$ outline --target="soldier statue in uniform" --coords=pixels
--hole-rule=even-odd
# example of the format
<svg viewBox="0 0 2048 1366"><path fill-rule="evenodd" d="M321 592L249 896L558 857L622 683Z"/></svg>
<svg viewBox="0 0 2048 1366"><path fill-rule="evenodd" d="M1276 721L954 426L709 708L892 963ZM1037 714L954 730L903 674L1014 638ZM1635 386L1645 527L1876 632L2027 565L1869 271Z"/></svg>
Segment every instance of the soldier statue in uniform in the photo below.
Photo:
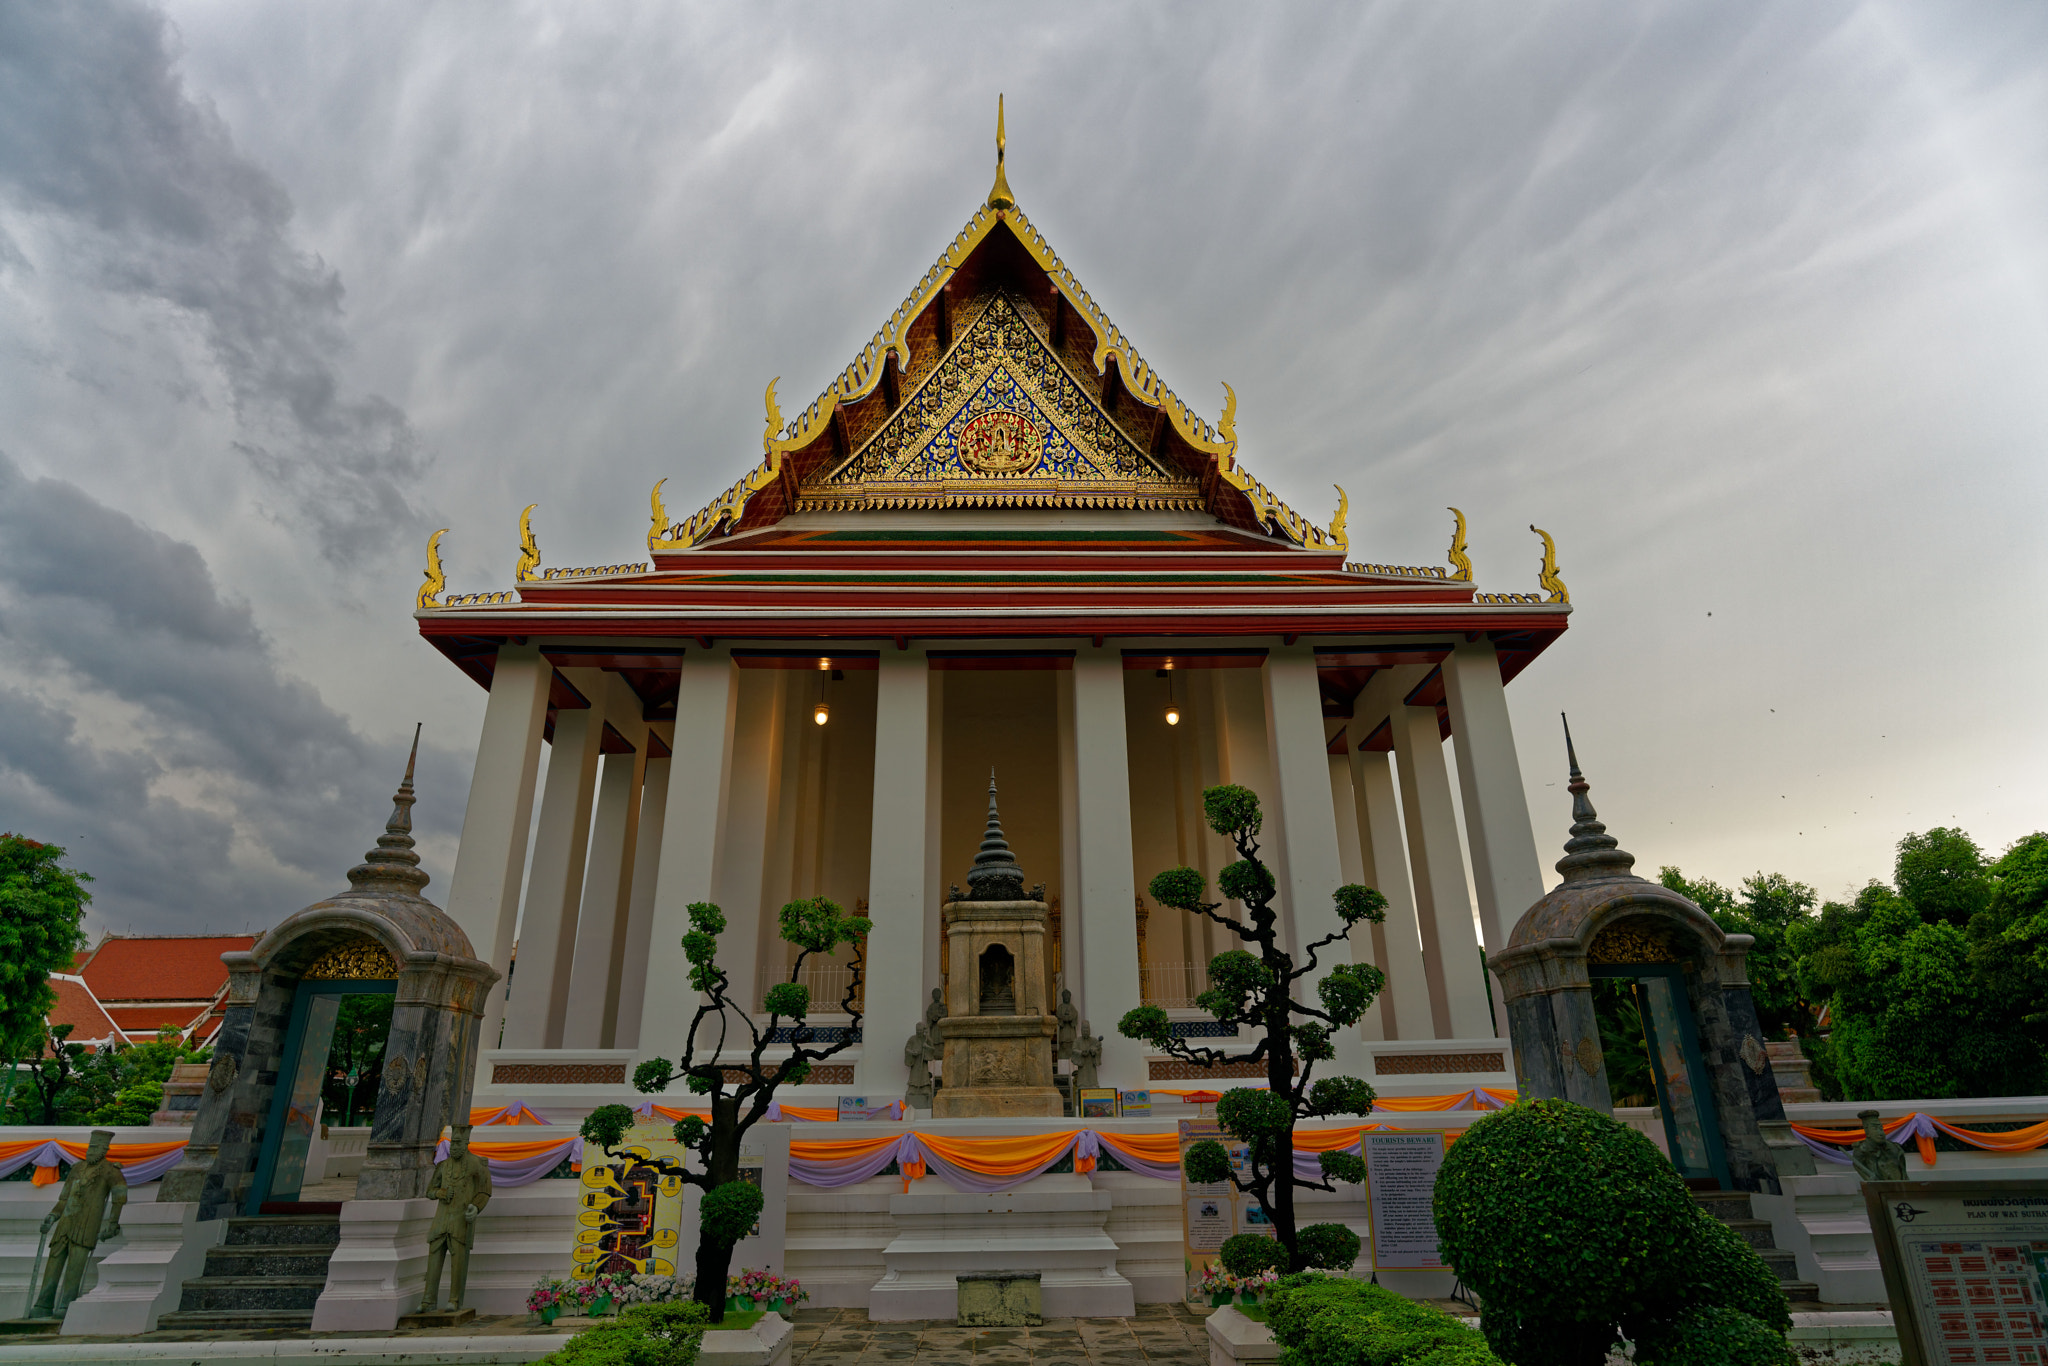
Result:
<svg viewBox="0 0 2048 1366"><path fill-rule="evenodd" d="M128 1195L124 1172L106 1156L114 1134L106 1129L92 1131L86 1157L67 1171L57 1203L41 1225L50 1236L47 1266L40 1293L28 1317L37 1318L61 1317L77 1295L96 1243L119 1235L119 1217Z"/></svg>
<svg viewBox="0 0 2048 1366"><path fill-rule="evenodd" d="M476 1218L491 1198L492 1186L487 1160L469 1151L470 1125L454 1126L447 1159L437 1166L426 1195L439 1204L428 1234L429 1256L421 1312L435 1312L444 1255L450 1260L450 1310L461 1310L465 1294L469 1255L474 1244Z"/></svg>

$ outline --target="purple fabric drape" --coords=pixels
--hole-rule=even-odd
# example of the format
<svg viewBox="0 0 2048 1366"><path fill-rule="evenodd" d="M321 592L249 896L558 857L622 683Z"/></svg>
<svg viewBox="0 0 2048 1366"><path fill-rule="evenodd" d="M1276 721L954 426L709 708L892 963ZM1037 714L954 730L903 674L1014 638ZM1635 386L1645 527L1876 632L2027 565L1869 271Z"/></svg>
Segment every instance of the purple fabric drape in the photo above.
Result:
<svg viewBox="0 0 2048 1366"><path fill-rule="evenodd" d="M921 1150L913 1134L903 1134L892 1144L879 1146L875 1152L854 1162L815 1162L792 1155L789 1167L791 1179L822 1188L835 1188L854 1184L871 1178L893 1162L914 1162L921 1156Z"/></svg>
<svg viewBox="0 0 2048 1366"><path fill-rule="evenodd" d="M559 1165L566 1157L579 1164L583 1155L583 1139L579 1136L563 1141L527 1159L503 1160L483 1154L489 1167L494 1188L500 1189L521 1187L536 1182ZM446 1160L449 1152L449 1140L443 1137L436 1147L435 1164Z"/></svg>
<svg viewBox="0 0 2048 1366"><path fill-rule="evenodd" d="M1892 1142L1902 1147L1922 1137L1933 1139L1939 1135L1940 1130L1929 1116L1923 1113L1915 1113L1908 1122L1886 1136ZM1853 1160L1849 1150L1809 1138L1795 1129L1794 1134L1818 1156L1830 1162L1842 1165L1853 1165Z"/></svg>
<svg viewBox="0 0 2048 1366"><path fill-rule="evenodd" d="M22 1167L31 1164L42 1167L55 1167L74 1164L78 1160L62 1150L54 1140L47 1140L40 1146L0 1162L0 1177L11 1175ZM184 1157L184 1146L151 1159L121 1166L125 1181L129 1186L137 1186L157 1179L177 1165Z"/></svg>

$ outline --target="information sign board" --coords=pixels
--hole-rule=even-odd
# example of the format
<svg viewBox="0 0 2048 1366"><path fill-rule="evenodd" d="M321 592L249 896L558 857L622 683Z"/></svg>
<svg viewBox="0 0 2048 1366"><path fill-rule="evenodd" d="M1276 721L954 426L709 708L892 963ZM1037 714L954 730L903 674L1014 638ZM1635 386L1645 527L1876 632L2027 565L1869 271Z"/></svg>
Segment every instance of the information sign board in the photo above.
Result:
<svg viewBox="0 0 2048 1366"><path fill-rule="evenodd" d="M1376 1270L1443 1269L1432 1205L1435 1178L1444 1158L1445 1142L1443 1133L1365 1133L1361 1140L1366 1169L1373 1266Z"/></svg>
<svg viewBox="0 0 2048 1366"><path fill-rule="evenodd" d="M1868 1182L1862 1188L1906 1366L1988 1366L1992 1363L2048 1366L2048 1190L2040 1180Z"/></svg>
<svg viewBox="0 0 2048 1366"><path fill-rule="evenodd" d="M1228 1156L1233 1174L1240 1180L1248 1176L1248 1146L1226 1135L1214 1120L1182 1120L1178 1122L1186 1295L1191 1302L1199 1300L1198 1282L1216 1262L1219 1251L1228 1238L1241 1232L1276 1236L1254 1197L1239 1192L1232 1180L1203 1184L1189 1183L1186 1172L1186 1153L1193 1144L1206 1140L1219 1141Z"/></svg>

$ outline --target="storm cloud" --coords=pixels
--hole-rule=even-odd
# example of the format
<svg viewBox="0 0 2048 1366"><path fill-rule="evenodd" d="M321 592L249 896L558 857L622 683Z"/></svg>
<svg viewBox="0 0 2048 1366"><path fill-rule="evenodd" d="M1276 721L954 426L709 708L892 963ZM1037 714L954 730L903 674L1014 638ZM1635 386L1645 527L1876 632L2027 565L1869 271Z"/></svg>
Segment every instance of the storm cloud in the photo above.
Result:
<svg viewBox="0 0 2048 1366"><path fill-rule="evenodd" d="M405 759L400 748L363 737L307 683L284 672L247 604L223 596L199 552L55 479L30 479L0 451L0 826L62 844L95 878L96 913L106 924L159 928L260 926L344 885L341 874L371 847ZM448 834L453 820L444 794L461 783L459 759L433 746L423 752L423 780L445 797L422 812L428 837Z"/></svg>
<svg viewBox="0 0 2048 1366"><path fill-rule="evenodd" d="M63 221L65 268L77 271L108 291L161 301L195 320L230 393L239 428L235 449L272 489L276 514L306 525L329 560L348 565L418 525L408 493L422 466L416 440L404 413L381 397L349 394L335 367L347 347L342 324L343 286L336 271L292 239L292 200L274 177L243 155L212 106L189 95L177 70L173 30L162 12L130 0L85 0L64 5L0 4L0 146L0 184L16 211Z"/></svg>
<svg viewBox="0 0 2048 1366"><path fill-rule="evenodd" d="M1838 891L1886 869L1904 831L1961 824L1993 847L2048 823L2048 721L2038 704L2048 421L2048 7L1995 1L1814 3L874 6L585 4L271 6L221 0L0 4L0 441L12 457L0 565L1 821L97 851L104 913L225 923L147 892L153 878L195 879L238 909L327 887L373 832L410 721L428 721L437 859L458 816L483 694L420 641L408 617L426 533L441 525L453 591L507 587L527 503L549 567L639 559L653 482L683 517L757 460L767 381L793 413L846 364L987 193L996 92L1008 95L1009 179L1025 211L1174 391L1213 419L1232 383L1245 464L1305 515L1324 519L1346 487L1354 559L1441 564L1454 504L1466 513L1482 589L1533 589L1539 524L1557 536L1573 629L1509 689L1539 848L1556 848L1568 823L1555 714L1568 709L1603 817L1639 859L1730 882L1765 867Z"/></svg>

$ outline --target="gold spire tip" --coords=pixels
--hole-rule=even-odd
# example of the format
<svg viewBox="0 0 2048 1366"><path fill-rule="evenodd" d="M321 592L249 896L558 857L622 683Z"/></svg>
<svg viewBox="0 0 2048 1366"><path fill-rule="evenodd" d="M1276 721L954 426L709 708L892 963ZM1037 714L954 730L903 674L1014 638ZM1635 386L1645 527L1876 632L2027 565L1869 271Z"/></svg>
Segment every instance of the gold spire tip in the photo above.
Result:
<svg viewBox="0 0 2048 1366"><path fill-rule="evenodd" d="M1004 165L1006 154L1006 139L1003 96L999 92L997 143L997 164L994 183L987 199L987 207L998 210L1015 209L1016 203L1007 181Z"/></svg>

